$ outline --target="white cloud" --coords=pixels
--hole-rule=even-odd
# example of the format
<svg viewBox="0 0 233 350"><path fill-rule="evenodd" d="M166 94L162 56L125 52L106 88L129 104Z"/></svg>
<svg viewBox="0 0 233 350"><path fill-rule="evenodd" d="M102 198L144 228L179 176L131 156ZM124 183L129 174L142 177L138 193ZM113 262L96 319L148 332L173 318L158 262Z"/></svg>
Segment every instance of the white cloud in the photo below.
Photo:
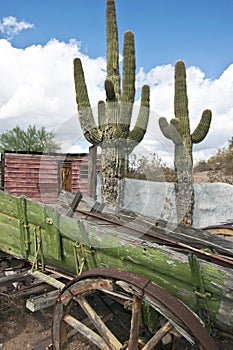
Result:
<svg viewBox="0 0 233 350"><path fill-rule="evenodd" d="M80 52L80 44L73 39L68 43L60 42L54 39L48 42L45 46L39 45L35 45L22 49L16 49L7 40L3 39L0 42L1 59L0 62L0 74L1 78L0 91L0 119L1 121L0 132L11 129L16 124L26 128L29 124L36 125L39 127L44 126L50 129L56 129L72 116L77 113L77 109L75 99L75 91L73 77L73 58L81 57L85 73L91 104L96 105L99 99L103 99L102 85L105 77L105 71L106 61L102 58L92 59ZM77 122L77 134L81 133L79 125Z"/></svg>
<svg viewBox="0 0 233 350"><path fill-rule="evenodd" d="M4 34L5 34L7 39L10 40L16 35L18 35L21 31L26 29L30 29L34 28L34 24L32 24L23 20L24 21L18 21L16 17L12 16L7 16L9 17L4 17L0 23L0 32Z"/></svg>
<svg viewBox="0 0 233 350"><path fill-rule="evenodd" d="M14 48L6 39L0 39L1 58L0 63L0 74L1 78L0 89L0 133L8 130L17 125L26 128L29 124L56 130L60 138L65 138L64 145L69 148L69 142L75 150L79 144L82 150L87 148L83 138L77 118L74 83L73 78L73 60L76 56L81 58L83 65L90 100L93 106L97 106L98 101L106 98L103 85L106 74L106 62L104 58L100 57L93 59L82 52L79 41L71 40L67 43L61 42L55 39L51 40L45 45L33 45L23 49ZM206 78L204 73L197 67L187 67L187 84L189 103L189 111L191 131L197 126L203 110L207 108L211 109L213 113L213 118L210 130L205 140L199 144L194 146L194 159L201 159L211 156L217 148L222 147L233 134L233 63L222 74L219 78L211 80ZM142 84L147 83L151 86L151 115L148 133L140 146L143 151L159 152L165 160L173 159L173 145L171 141L164 138L159 129L158 122L159 116L164 116L169 120L174 117L173 105L174 93L174 67L169 64L155 67L147 73L141 67L137 75L137 97Z"/></svg>

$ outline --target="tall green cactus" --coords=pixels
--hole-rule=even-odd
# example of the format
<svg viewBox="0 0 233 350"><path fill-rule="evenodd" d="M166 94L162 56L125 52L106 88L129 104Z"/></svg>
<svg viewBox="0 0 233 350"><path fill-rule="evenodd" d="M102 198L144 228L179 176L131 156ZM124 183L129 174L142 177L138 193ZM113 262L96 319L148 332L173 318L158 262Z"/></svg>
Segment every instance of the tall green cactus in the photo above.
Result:
<svg viewBox="0 0 233 350"><path fill-rule="evenodd" d="M135 55L134 34L130 31L125 32L124 37L123 60L123 78L122 85L119 70L118 30L116 21L115 0L106 0L107 60L107 76L105 82L106 98L106 102L100 101L98 105L98 125L96 122L90 104L81 61L78 57L74 61L74 76L79 119L84 135L89 142L94 145L99 145L102 149L101 155L102 167L102 197L103 201L113 208L117 208L122 205L124 189L124 179L125 167L130 153L134 148L143 138L147 128L149 113L149 88L146 84L142 87L141 104L136 123L134 127L130 129L135 93Z"/></svg>
<svg viewBox="0 0 233 350"><path fill-rule="evenodd" d="M176 204L178 220L180 223L191 226L193 222L194 199L193 178L193 159L192 152L193 144L201 142L208 133L212 116L211 110L205 110L198 125L191 135L190 132L189 116L187 90L186 85L186 71L184 61L177 61L175 67L175 87L174 108L175 118L171 120L170 125L165 118L160 118L159 123L161 130L165 137L172 140L175 146L175 152L174 163L176 174L175 192L176 194Z"/></svg>

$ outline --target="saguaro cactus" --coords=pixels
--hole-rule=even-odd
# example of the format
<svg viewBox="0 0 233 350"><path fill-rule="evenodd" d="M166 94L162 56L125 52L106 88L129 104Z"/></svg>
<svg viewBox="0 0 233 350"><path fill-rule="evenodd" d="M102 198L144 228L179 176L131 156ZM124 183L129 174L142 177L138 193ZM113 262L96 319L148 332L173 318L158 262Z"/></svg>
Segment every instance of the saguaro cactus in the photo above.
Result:
<svg viewBox="0 0 233 350"><path fill-rule="evenodd" d="M101 155L102 165L102 198L105 203L114 208L121 206L123 199L125 166L127 163L128 156L133 149L143 138L147 128L149 113L149 88L146 84L142 87L141 104L139 112L135 126L131 129L130 127L133 109L133 105L135 96L135 56L134 33L130 31L125 32L124 37L123 60L123 78L122 85L119 70L118 30L116 19L115 3L114 0L106 0L106 10L107 52L107 76L105 82L106 98L106 102L100 101L98 105L98 125L96 122L90 104L81 61L78 57L74 61L74 76L79 119L84 135L89 142L94 145L99 145L102 149Z"/></svg>
<svg viewBox="0 0 233 350"><path fill-rule="evenodd" d="M170 125L165 118L160 118L159 123L161 130L165 137L174 141L175 149L174 163L176 174L176 181L175 185L176 201L177 214L179 222L191 226L193 222L194 198L193 179L193 175L192 171L193 167L193 159L192 152L193 144L201 142L208 133L212 116L211 110L204 110L200 122L192 134L190 134L190 130L188 102L186 83L186 71L184 61L177 61L175 67L175 87L174 108L175 118L171 120Z"/></svg>

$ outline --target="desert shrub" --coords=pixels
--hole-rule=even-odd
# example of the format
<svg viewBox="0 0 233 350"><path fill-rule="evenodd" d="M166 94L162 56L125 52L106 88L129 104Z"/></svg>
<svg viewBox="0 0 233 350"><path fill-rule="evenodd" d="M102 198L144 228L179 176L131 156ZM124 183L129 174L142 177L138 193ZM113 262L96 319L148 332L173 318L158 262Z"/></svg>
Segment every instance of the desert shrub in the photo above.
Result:
<svg viewBox="0 0 233 350"><path fill-rule="evenodd" d="M151 153L146 156L139 155L133 154L130 157L127 170L125 175L127 178L131 178L151 181L162 182L166 181L167 182L175 182L175 174L174 170L166 165L162 160L157 153Z"/></svg>
<svg viewBox="0 0 233 350"><path fill-rule="evenodd" d="M210 167L210 169L208 173L208 175L210 182L222 182L226 183L233 184L233 136L228 142L227 146L223 148L217 150L216 154L209 159L207 163Z"/></svg>

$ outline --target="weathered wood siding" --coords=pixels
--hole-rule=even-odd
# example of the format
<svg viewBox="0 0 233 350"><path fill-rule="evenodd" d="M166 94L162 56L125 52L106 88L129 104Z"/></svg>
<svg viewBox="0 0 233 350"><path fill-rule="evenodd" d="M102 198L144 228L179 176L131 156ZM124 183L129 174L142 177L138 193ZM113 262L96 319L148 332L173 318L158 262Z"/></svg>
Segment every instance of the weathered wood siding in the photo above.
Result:
<svg viewBox="0 0 233 350"><path fill-rule="evenodd" d="M41 201L48 203L51 203L56 201L59 194L59 163L61 164L65 161L70 161L71 165L71 191L74 192L81 191L83 195L87 195L88 189L88 178L80 177L80 168L88 165L88 154L73 154L65 155L59 154L55 155L16 153L6 152L4 158L4 191L17 196L25 195L25 196L34 200Z"/></svg>
<svg viewBox="0 0 233 350"><path fill-rule="evenodd" d="M88 177L84 178L83 179L80 175L81 168L85 166L88 166L88 157L83 158L79 157L81 158L73 159L72 162L72 175L71 180L72 192L77 192L79 191L86 195L87 195L88 189Z"/></svg>

